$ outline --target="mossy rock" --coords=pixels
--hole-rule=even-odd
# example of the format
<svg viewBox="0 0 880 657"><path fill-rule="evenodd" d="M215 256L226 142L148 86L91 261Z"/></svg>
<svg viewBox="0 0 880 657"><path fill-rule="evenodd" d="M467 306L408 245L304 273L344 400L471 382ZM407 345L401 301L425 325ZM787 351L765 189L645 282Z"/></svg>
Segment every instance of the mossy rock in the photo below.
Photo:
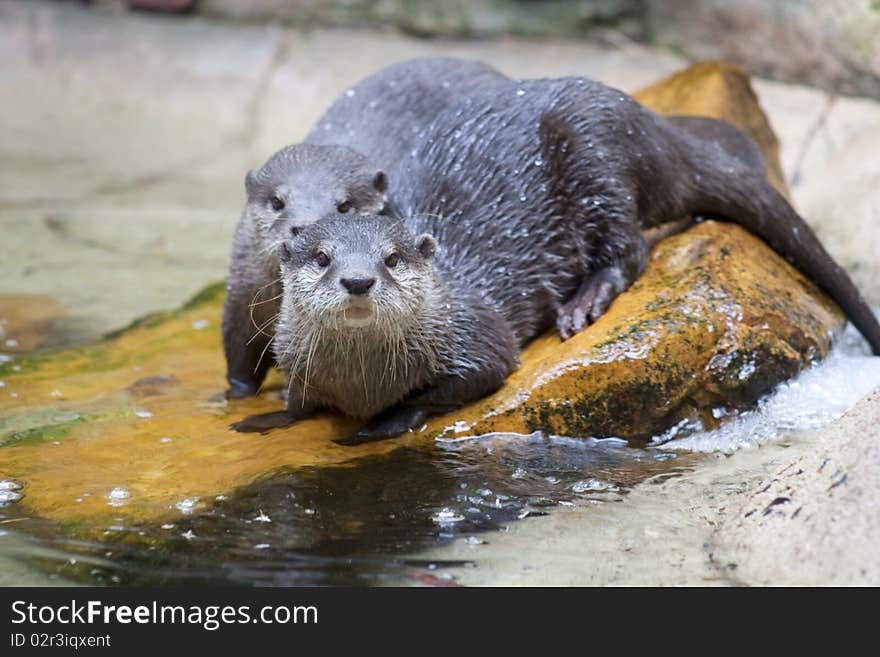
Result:
<svg viewBox="0 0 880 657"><path fill-rule="evenodd" d="M279 377L273 376L260 398L233 402L215 401L225 387L220 325L224 286L212 286L180 310L151 316L95 345L0 363L4 394L0 398L0 476L23 484L19 512L70 523L112 520L153 521L181 514L177 504L186 499L199 505L280 469L337 464L356 466L358 458L385 454L403 445L428 447L439 433L454 437L478 432L539 430L577 436L618 436L637 440L658 434L687 417L709 417L716 406L744 407L830 350L832 334L845 322L836 306L756 237L731 224L707 222L658 244L642 277L595 325L564 344L552 330L524 350L522 366L495 395L450 415L434 419L424 431L359 447L341 447L330 441L357 427L348 419L328 413L265 436L235 433L227 425L245 415L280 409ZM775 139L743 72L721 63L695 66L636 95L640 101L665 113L700 114L726 119L755 136L766 157L770 179L784 192ZM110 498L114 488L125 489L128 497Z"/></svg>

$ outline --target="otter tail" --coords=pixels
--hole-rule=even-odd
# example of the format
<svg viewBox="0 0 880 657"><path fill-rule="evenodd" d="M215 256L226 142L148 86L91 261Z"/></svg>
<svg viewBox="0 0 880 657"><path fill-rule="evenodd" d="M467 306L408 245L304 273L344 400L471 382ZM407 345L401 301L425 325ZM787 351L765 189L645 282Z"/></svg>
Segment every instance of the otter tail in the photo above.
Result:
<svg viewBox="0 0 880 657"><path fill-rule="evenodd" d="M765 240L769 245L822 288L841 308L866 339L875 355L880 355L880 324L845 270L832 259L807 223L799 216L782 195L775 190L764 177L738 167L714 167L710 162L698 162L693 191L697 198L695 207L689 209L693 214L709 214L721 216L740 224Z"/></svg>

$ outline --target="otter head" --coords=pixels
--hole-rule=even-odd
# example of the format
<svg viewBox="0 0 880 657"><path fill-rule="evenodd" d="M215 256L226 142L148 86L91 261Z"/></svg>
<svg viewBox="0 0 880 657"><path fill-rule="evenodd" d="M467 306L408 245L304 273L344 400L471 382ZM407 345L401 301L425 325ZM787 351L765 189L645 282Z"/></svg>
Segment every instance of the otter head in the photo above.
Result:
<svg viewBox="0 0 880 657"><path fill-rule="evenodd" d="M283 316L295 316L296 320L332 330L349 331L373 328L387 332L401 329L420 317L435 283L433 265L436 242L429 234L414 236L397 220L387 217L368 215L352 217L336 213L302 230L299 235L281 245L279 252L284 287Z"/></svg>
<svg viewBox="0 0 880 657"><path fill-rule="evenodd" d="M304 227L331 213L352 215L368 213L374 214L383 211L388 183L386 174L370 162L366 157L347 147L328 145L298 144L280 149L260 168L249 172L246 177L247 205L245 211L251 215L264 240L269 244L276 244L295 235Z"/></svg>

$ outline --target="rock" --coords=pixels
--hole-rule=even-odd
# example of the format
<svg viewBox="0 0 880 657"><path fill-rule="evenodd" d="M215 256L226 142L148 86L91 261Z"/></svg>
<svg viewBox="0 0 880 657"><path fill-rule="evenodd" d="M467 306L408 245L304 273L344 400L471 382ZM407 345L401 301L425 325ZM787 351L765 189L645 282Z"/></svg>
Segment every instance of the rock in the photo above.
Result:
<svg viewBox="0 0 880 657"><path fill-rule="evenodd" d="M648 40L656 44L670 46L696 59L721 58L738 63L763 76L809 84L847 94L880 96L880 5L875 2L853 2L846 0L743 0L733 3L722 0L647 0L644 30Z"/></svg>
<svg viewBox="0 0 880 657"><path fill-rule="evenodd" d="M468 420L474 433L546 431L562 435L649 438L686 419L699 419L712 426L712 409L720 407L747 407L781 381L795 375L812 360L827 354L833 333L842 327L843 320L837 308L760 240L733 224L706 222L663 242L653 251L646 271L594 326L563 344L554 333L539 338L525 352L522 365L502 390L478 405L478 421Z"/></svg>
<svg viewBox="0 0 880 657"><path fill-rule="evenodd" d="M794 459L785 460L773 475L754 489L738 512L731 514L715 535L709 547L713 563L735 582L760 586L877 586L880 582L880 508L880 482L877 477L880 466L880 390L875 390L820 435L818 443Z"/></svg>
<svg viewBox="0 0 880 657"><path fill-rule="evenodd" d="M719 406L744 407L830 349L831 336L844 322L835 306L763 243L734 225L708 222L659 244L644 275L596 324L564 345L552 331L536 340L523 353L523 366L498 393L461 411L433 420L424 430L396 439L347 449L330 441L355 429L352 420L326 414L263 437L229 431L229 423L246 415L280 408L277 376L260 398L229 403L217 398L225 385L219 330L224 285L214 285L180 310L150 316L97 345L23 358L0 366L0 473L23 485L24 498L17 506L30 515L60 520L99 521L122 516L136 521L175 516L183 500L188 510L281 468L347 463L364 456L386 454L404 444L414 449L431 447L434 437L448 428L451 438L476 431L550 431L578 436L615 435L638 440L667 430L684 418L713 422L711 410ZM670 113L702 112L729 119L755 136L772 166L777 166L774 140L743 74L730 66L714 65L693 68L637 95L644 103Z"/></svg>
<svg viewBox="0 0 880 657"><path fill-rule="evenodd" d="M431 0L352 0L342 3L330 3L305 0L256 0L246 3L229 0L200 0L196 10L208 16L252 20L275 20L297 25L318 25L355 27L374 26L392 26L417 35L458 37L515 34L537 36L583 36L592 29L613 27L634 37L639 36L643 30L644 14L639 0L577 0L537 3L520 0L448 0L442 3Z"/></svg>
<svg viewBox="0 0 880 657"><path fill-rule="evenodd" d="M41 347L46 341L53 322L66 314L65 308L52 297L45 295L13 294L0 294L0 352L17 353L26 353Z"/></svg>

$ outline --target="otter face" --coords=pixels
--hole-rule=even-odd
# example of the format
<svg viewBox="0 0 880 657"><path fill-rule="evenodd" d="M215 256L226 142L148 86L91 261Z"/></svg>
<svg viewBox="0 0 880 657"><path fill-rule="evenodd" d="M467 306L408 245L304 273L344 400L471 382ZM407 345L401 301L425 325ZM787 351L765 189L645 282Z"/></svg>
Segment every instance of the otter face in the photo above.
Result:
<svg viewBox="0 0 880 657"><path fill-rule="evenodd" d="M284 288L283 315L326 328L345 331L400 324L418 315L424 307L433 278L433 257L437 244L430 235L413 236L397 220L372 215L351 217L335 213L308 227L296 237L284 243L279 250Z"/></svg>
<svg viewBox="0 0 880 657"><path fill-rule="evenodd" d="M366 157L346 147L299 144L284 148L275 154L260 168L247 174L245 182L248 197L245 212L249 213L267 246L273 251L279 243L295 235L304 227L331 213L352 215L380 213L384 208L388 181L385 173L370 163Z"/></svg>

